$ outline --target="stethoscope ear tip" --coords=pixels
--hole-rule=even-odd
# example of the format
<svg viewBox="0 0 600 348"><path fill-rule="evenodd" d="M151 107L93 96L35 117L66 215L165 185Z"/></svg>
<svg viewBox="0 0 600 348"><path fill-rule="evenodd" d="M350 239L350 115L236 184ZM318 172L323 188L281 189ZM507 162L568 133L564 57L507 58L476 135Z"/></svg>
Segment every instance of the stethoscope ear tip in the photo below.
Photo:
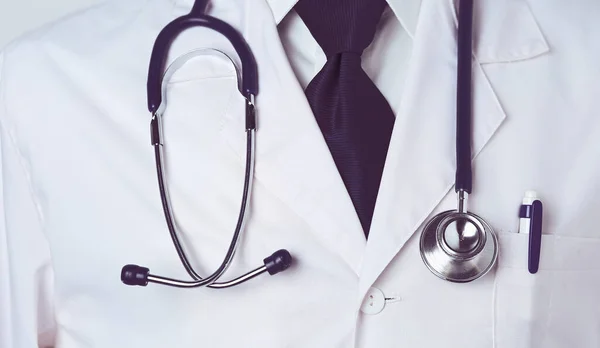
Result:
<svg viewBox="0 0 600 348"><path fill-rule="evenodd" d="M274 275L280 272L284 271L290 267L293 259L290 253L286 249L282 249L277 251L270 256L264 259L264 264L267 271L270 275Z"/></svg>
<svg viewBox="0 0 600 348"><path fill-rule="evenodd" d="M128 264L123 267L121 273L121 280L124 284L132 286L147 286L148 282L149 269L144 267L138 266L139 265Z"/></svg>

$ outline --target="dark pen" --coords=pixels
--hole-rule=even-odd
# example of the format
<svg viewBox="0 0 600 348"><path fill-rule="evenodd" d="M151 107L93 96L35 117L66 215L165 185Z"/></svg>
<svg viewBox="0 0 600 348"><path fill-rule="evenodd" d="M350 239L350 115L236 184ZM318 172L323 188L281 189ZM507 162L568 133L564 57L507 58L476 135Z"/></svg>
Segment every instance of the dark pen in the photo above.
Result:
<svg viewBox="0 0 600 348"><path fill-rule="evenodd" d="M543 211L543 205L541 201L535 198L536 196L534 192L528 191L519 212L519 216L521 219L521 224L520 233L529 233L528 258L528 269L531 274L537 273L539 266L541 246ZM530 202L532 204L526 204Z"/></svg>

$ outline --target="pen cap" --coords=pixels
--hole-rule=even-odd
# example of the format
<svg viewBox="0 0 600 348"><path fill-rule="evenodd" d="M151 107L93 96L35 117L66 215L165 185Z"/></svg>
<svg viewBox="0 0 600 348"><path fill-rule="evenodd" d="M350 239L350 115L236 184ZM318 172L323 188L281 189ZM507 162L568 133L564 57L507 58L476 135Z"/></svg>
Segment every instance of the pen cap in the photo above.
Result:
<svg viewBox="0 0 600 348"><path fill-rule="evenodd" d="M532 190L527 190L525 193L522 203L524 205L530 205L538 198L537 193L536 191Z"/></svg>

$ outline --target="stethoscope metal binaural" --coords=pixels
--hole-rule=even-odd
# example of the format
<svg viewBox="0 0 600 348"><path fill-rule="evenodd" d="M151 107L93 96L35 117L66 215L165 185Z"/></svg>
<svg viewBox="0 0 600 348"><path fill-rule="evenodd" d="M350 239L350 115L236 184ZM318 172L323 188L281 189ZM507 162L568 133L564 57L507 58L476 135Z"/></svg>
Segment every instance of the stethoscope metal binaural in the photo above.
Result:
<svg viewBox="0 0 600 348"><path fill-rule="evenodd" d="M164 215L170 235L181 262L193 281L183 281L150 274L148 268L130 264L122 267L121 278L124 284L146 286L149 282L178 287L188 288L195 287L226 288L240 284L266 272L272 275L288 269L292 262L291 254L285 248L264 259L264 265L232 280L224 282L218 282L232 261L245 225L254 175L256 126L255 98L258 93L258 71L255 59L248 45L239 32L223 21L205 14L208 0L197 0L190 13L171 22L160 33L155 42L150 62L147 85L149 110L152 114L151 127L151 140L154 147L158 181ZM181 245L174 220L164 173L162 118L166 105L165 96L166 83L175 70L188 60L209 51L226 57L235 66L232 59L220 51L212 49L193 51L178 58L162 73L168 51L172 40L185 30L197 26L214 29L230 41L241 61L241 73L236 67L239 89L245 100L246 161L242 202L236 226L229 247L221 264L210 276L203 278L194 270ZM440 278L455 282L467 282L481 277L493 267L498 255L497 238L491 227L480 217L466 210L466 199L471 190L471 48L473 0L460 0L458 54L457 132L457 156L456 191L458 195L458 209L441 213L433 217L426 225L421 235L420 250L423 260L429 269Z"/></svg>

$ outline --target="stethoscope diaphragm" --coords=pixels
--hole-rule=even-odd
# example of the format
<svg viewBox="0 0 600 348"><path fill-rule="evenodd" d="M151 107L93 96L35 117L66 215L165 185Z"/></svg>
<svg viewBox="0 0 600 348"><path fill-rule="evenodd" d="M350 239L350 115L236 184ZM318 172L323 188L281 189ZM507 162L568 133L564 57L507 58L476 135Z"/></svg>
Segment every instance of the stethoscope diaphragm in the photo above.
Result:
<svg viewBox="0 0 600 348"><path fill-rule="evenodd" d="M430 271L440 278L453 282L463 283L472 281L483 276L495 265L498 255L498 242L497 237L490 225L477 215L469 212L462 212L458 210L451 210L440 213L432 218L426 225L421 235L420 244L421 257Z"/></svg>

